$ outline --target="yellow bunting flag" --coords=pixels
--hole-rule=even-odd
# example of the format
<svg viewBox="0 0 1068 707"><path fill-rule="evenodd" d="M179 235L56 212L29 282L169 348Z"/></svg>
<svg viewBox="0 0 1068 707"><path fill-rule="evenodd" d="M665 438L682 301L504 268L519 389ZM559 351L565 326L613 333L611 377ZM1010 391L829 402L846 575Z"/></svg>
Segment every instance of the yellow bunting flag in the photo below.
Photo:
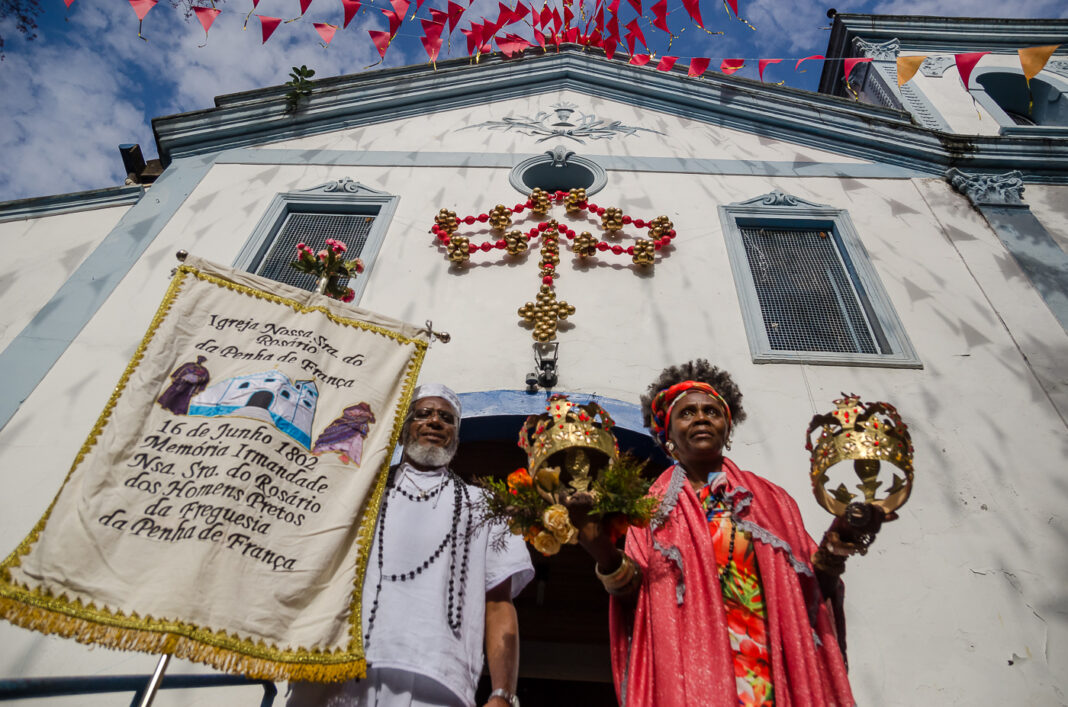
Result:
<svg viewBox="0 0 1068 707"><path fill-rule="evenodd" d="M259 680L340 681L365 674L361 621L361 587L389 462L428 342L426 331L306 291L189 257L177 272L159 310L46 515L0 567L0 618L30 629L118 649L171 654Z"/></svg>
<svg viewBox="0 0 1068 707"><path fill-rule="evenodd" d="M1058 49L1060 45L1048 45L1043 46L1024 48L1018 50L1021 65L1025 78L1028 82L1038 74L1044 67L1054 52Z"/></svg>
<svg viewBox="0 0 1068 707"><path fill-rule="evenodd" d="M897 57L897 81L899 87L911 80L927 57L925 56L907 56L907 57Z"/></svg>

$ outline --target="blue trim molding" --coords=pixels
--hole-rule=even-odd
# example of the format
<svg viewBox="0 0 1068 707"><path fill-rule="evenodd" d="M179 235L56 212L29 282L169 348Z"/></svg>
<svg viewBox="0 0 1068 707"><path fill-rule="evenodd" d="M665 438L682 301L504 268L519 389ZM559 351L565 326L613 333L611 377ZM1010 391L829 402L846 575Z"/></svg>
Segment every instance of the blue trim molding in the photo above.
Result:
<svg viewBox="0 0 1068 707"><path fill-rule="evenodd" d="M0 428L6 425L22 403L31 393L84 327L209 170L212 160L208 157L195 157L175 161L151 187L152 199L141 199L127 211L113 230L82 263L46 304L0 354L0 379L5 380L5 394L0 397Z"/></svg>
<svg viewBox="0 0 1068 707"><path fill-rule="evenodd" d="M1019 172L1010 172L1002 174L971 174L952 169L946 172L945 178L977 208L1016 261L1063 328L1068 332L1068 257L1023 200L1024 185Z"/></svg>
<svg viewBox="0 0 1068 707"><path fill-rule="evenodd" d="M137 203L144 194L144 187L140 185L119 186L65 194L16 200L0 203L0 223L62 214L122 206Z"/></svg>

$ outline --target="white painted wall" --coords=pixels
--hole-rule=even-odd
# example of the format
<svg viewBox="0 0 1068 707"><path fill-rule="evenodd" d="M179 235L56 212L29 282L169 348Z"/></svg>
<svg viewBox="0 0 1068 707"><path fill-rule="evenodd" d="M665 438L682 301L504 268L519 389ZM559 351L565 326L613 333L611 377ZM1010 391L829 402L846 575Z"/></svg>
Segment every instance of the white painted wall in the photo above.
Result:
<svg viewBox="0 0 1068 707"><path fill-rule="evenodd" d="M1062 477L1068 445L1063 385L1068 378L1068 338L975 210L940 180L737 177L613 172L596 202L644 219L666 213L680 236L650 274L635 269L626 256L600 256L584 267L562 248L557 295L578 307L571 326L560 334L560 389L606 395L633 403L662 366L704 355L732 372L743 390L750 420L739 428L732 458L787 488L797 499L811 533L818 537L830 521L809 493L803 432L811 415L827 410L842 390L895 403L911 425L916 447L917 487L900 520L888 525L867 557L852 560L846 577L851 677L860 705L1062 704L1068 676L1064 549L1066 489ZM350 167L232 164L213 167L8 425L0 431L0 545L13 549L46 508L156 309L179 248L229 265L275 194L348 177L401 198L360 305L383 314L448 330L454 341L432 346L422 379L442 380L462 392L521 387L532 358L530 336L515 311L539 289L536 253L514 262L501 251L475 254L468 268L451 267L427 230L442 206L464 215L523 200L507 183L507 169ZM752 364L716 207L777 190L847 210L921 359L923 370ZM288 142L287 148L485 150L533 155L556 144L518 135L447 129L507 114L497 107L436 114L429 144L424 119ZM0 624L0 675L92 674L150 672L152 657L102 652ZM605 117L669 129L697 155L846 161L809 150L663 116L627 114L605 106ZM645 136L592 143L581 150L664 157L667 141ZM228 691L163 695L157 705L234 704ZM1026 196L1040 195L1042 218L1063 212L1059 188L1029 188ZM517 113L560 97L513 101ZM258 701L259 688L241 688L242 702ZM198 666L177 664L171 672L204 671ZM471 229L473 242L497 238ZM115 704L109 697L77 704Z"/></svg>
<svg viewBox="0 0 1068 707"><path fill-rule="evenodd" d="M0 281L0 350L4 349L21 331L111 230L130 206L120 206L25 219L0 222L0 249L5 255Z"/></svg>

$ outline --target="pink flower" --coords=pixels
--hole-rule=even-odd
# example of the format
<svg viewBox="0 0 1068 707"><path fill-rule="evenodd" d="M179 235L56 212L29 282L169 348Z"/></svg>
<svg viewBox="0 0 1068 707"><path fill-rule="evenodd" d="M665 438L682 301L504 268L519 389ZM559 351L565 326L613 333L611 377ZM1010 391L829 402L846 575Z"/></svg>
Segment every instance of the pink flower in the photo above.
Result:
<svg viewBox="0 0 1068 707"><path fill-rule="evenodd" d="M319 251L318 256L321 259L325 261L326 260L328 256L328 252L324 249Z"/></svg>
<svg viewBox="0 0 1068 707"><path fill-rule="evenodd" d="M348 303L354 301L355 293L353 289L349 288L345 295L341 299L342 302Z"/></svg>
<svg viewBox="0 0 1068 707"><path fill-rule="evenodd" d="M358 258L355 261L355 269L357 274L363 273L365 268L363 261Z"/></svg>
<svg viewBox="0 0 1068 707"><path fill-rule="evenodd" d="M347 251L347 246L344 242L340 241L335 241L334 244L341 253Z"/></svg>
<svg viewBox="0 0 1068 707"><path fill-rule="evenodd" d="M306 244L303 242L299 242L296 247L298 251L302 251L306 248L307 248Z"/></svg>
<svg viewBox="0 0 1068 707"><path fill-rule="evenodd" d="M333 239L328 239L330 238L326 239L325 244L329 246L333 245L336 241Z"/></svg>

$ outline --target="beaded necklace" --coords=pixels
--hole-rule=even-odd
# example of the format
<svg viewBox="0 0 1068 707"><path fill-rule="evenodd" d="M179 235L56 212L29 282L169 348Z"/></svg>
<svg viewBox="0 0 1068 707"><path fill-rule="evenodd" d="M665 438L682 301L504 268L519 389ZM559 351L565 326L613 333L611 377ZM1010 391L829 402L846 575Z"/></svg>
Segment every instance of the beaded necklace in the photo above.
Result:
<svg viewBox="0 0 1068 707"><path fill-rule="evenodd" d="M365 647L369 646L384 581L397 582L413 581L433 564L443 553L446 547L450 547L450 559L446 617L449 628L454 632L459 632L461 626L472 531L472 512L466 513L466 523L462 532L460 526L463 516L463 507L470 504L469 492L465 484L450 470L445 471L446 477L436 490L421 497L406 492L397 485L394 470L387 481L387 488L383 498L377 528L378 549L376 556L379 575L371 608L368 617L368 626L364 637ZM407 572L384 574L384 541L389 499L392 491L399 491L402 496L416 503L429 500L440 494L451 482L454 499L451 527L428 558Z"/></svg>

